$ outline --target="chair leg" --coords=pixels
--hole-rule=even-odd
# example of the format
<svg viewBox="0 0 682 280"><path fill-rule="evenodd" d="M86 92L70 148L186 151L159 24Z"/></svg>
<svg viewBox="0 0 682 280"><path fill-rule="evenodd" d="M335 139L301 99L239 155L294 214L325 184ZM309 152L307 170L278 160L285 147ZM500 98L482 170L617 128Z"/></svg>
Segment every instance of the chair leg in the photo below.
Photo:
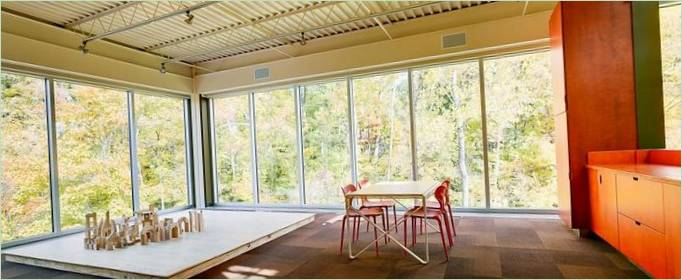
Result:
<svg viewBox="0 0 682 280"><path fill-rule="evenodd" d="M397 232L395 233L398 233L397 220L396 212L396 208L394 204L392 207L393 209L394 225L396 225L395 231Z"/></svg>
<svg viewBox="0 0 682 280"><path fill-rule="evenodd" d="M448 247L446 244L444 234L446 234L444 230L443 229L443 225L440 218L436 218L440 231L441 235L441 239L444 250L445 256L447 262L449 260L448 251Z"/></svg>
<svg viewBox="0 0 682 280"><path fill-rule="evenodd" d="M452 211L451 207L448 203L448 213L450 217L452 229L453 236L456 236L455 223L454 219L454 215Z"/></svg>
<svg viewBox="0 0 682 280"><path fill-rule="evenodd" d="M382 210L383 213L384 211L384 216L381 218L385 219L382 221L385 221L385 225L386 225L390 226L389 219L389 214L388 207L383 207Z"/></svg>
<svg viewBox="0 0 682 280"><path fill-rule="evenodd" d="M387 231L387 229L385 221L383 217L382 218L382 227L384 231ZM386 244L388 244L388 239L387 235L384 235L385 243Z"/></svg>
<svg viewBox="0 0 682 280"><path fill-rule="evenodd" d="M376 227L372 227L374 228L375 248L376 256L379 256L378 243L379 243L378 238L377 230ZM376 224L376 216L372 216L374 224ZM383 217L382 218L383 220Z"/></svg>
<svg viewBox="0 0 682 280"><path fill-rule="evenodd" d="M356 238L357 234L358 236L357 231L359 231L357 227L358 223L357 217L353 217L353 225L352 238L352 242L355 243L357 236Z"/></svg>
<svg viewBox="0 0 682 280"><path fill-rule="evenodd" d="M411 227L412 239L412 246L414 246L416 241L416 219L413 215L413 217L411 217L411 223L412 229Z"/></svg>
<svg viewBox="0 0 682 280"><path fill-rule="evenodd" d="M347 218L348 217L344 215L343 219L342 220L341 238L340 243L339 254L340 256L343 252L344 236L345 230L345 226Z"/></svg>
<svg viewBox="0 0 682 280"><path fill-rule="evenodd" d="M422 219L419 219L419 234L421 235L423 234L423 230L421 229L423 229L422 225L423 227L423 223Z"/></svg>
<svg viewBox="0 0 682 280"><path fill-rule="evenodd" d="M408 221L406 216L404 219L403 225L404 235L404 246L407 247L408 247L407 238L407 225ZM403 253L405 253L404 250Z"/></svg>
<svg viewBox="0 0 682 280"><path fill-rule="evenodd" d="M449 247L451 247L453 246L452 231L451 233L450 221L449 217L446 212L442 214L445 226L446 232L447 234Z"/></svg>

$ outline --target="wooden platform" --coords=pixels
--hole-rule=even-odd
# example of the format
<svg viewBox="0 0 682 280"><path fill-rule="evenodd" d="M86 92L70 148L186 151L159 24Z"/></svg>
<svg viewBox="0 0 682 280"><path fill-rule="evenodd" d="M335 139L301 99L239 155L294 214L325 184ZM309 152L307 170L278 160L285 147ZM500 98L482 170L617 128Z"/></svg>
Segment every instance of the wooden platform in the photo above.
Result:
<svg viewBox="0 0 682 280"><path fill-rule="evenodd" d="M137 245L111 251L100 251L84 250L82 242L82 234L75 234L2 250L2 253L7 261L112 278L189 278L227 260L231 259L307 224L314 220L314 214L296 213L204 210L206 228L204 232L183 234L180 239L155 243L145 246ZM186 211L168 215L170 216L186 215Z"/></svg>

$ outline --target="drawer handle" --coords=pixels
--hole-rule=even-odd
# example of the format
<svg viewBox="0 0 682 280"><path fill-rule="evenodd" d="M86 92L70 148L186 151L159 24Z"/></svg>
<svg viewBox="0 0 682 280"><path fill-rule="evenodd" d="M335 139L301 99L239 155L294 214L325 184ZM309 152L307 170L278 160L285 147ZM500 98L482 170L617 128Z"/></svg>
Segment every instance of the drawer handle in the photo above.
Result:
<svg viewBox="0 0 682 280"><path fill-rule="evenodd" d="M638 181L639 180L638 177L633 177L633 178L634 181Z"/></svg>
<svg viewBox="0 0 682 280"><path fill-rule="evenodd" d="M641 223L639 221L635 221L635 223L637 226L641 226Z"/></svg>

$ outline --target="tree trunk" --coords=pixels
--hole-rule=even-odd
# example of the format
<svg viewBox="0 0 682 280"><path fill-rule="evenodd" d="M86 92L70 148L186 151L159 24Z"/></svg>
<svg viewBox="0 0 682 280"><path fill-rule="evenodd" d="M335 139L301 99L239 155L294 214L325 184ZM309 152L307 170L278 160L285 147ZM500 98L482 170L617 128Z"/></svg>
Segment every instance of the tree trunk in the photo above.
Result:
<svg viewBox="0 0 682 280"><path fill-rule="evenodd" d="M458 153L458 164L462 186L462 204L464 208L469 207L469 199L470 195L469 184L469 176L467 168L466 152L465 127L464 115L458 113L456 121L456 134ZM460 93L457 92L457 75L455 71L452 77L451 90L451 94L455 111L459 111L462 103Z"/></svg>

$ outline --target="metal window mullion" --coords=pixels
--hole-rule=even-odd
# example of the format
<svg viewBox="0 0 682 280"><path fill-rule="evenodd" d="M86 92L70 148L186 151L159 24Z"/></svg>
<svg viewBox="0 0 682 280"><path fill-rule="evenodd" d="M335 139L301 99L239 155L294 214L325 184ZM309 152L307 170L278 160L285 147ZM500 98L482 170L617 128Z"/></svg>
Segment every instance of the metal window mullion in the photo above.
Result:
<svg viewBox="0 0 682 280"><path fill-rule="evenodd" d="M253 92L248 94L248 113L250 125L249 124L250 132L251 153L252 175L252 187L253 191L254 203L256 205L260 204L259 189L259 185L257 150L255 119L255 97Z"/></svg>
<svg viewBox="0 0 682 280"><path fill-rule="evenodd" d="M479 86L481 107L482 125L483 156L484 166L484 176L485 198L485 203L486 209L490 209L491 204L490 193L489 165L488 154L487 120L486 103L485 94L485 85L484 66L483 59L478 58L479 74Z"/></svg>
<svg viewBox="0 0 682 280"><path fill-rule="evenodd" d="M296 113L296 124L297 160L297 171L299 190L299 194L300 198L299 201L300 205L306 204L305 191L305 186L303 158L303 139L302 130L303 128L302 123L302 119L301 92L304 91L303 87L295 86L294 89L295 111Z"/></svg>
<svg viewBox="0 0 682 280"><path fill-rule="evenodd" d="M134 92L128 91L127 93L128 109L129 141L131 173L131 184L133 212L140 211L140 195L139 197L140 182L138 166L137 141L137 126L135 112ZM162 209L163 205L161 205Z"/></svg>
<svg viewBox="0 0 682 280"><path fill-rule="evenodd" d="M188 205L196 205L193 195L194 187L193 181L191 175L193 170L192 167L193 163L192 156L192 151L191 128L190 99L183 99L184 114L184 118L185 152L186 177L187 199Z"/></svg>
<svg viewBox="0 0 682 280"><path fill-rule="evenodd" d="M59 198L58 175L57 147L55 102L54 85L54 80L50 78L44 79L46 103L46 117L47 127L48 149L49 172L50 196L52 220L52 231L56 233L61 232L60 201Z"/></svg>
<svg viewBox="0 0 682 280"><path fill-rule="evenodd" d="M216 148L217 150L216 133L215 108L213 99L209 99L209 134L211 145L211 169L213 180L212 179L213 201L217 204L220 200L220 193L219 189L220 185L218 174L217 155Z"/></svg>
<svg viewBox="0 0 682 280"><path fill-rule="evenodd" d="M352 85L352 78L347 76L346 81L347 95L348 107L347 114L348 112L349 132L349 144L351 174L352 180L356 185L358 182L357 156L356 135L356 125L355 120L354 101Z"/></svg>
<svg viewBox="0 0 682 280"><path fill-rule="evenodd" d="M410 133L412 169L412 179L417 181L418 177L417 154L416 124L415 115L415 104L416 98L413 93L412 69L408 69L407 73L408 85L409 108L410 126Z"/></svg>

